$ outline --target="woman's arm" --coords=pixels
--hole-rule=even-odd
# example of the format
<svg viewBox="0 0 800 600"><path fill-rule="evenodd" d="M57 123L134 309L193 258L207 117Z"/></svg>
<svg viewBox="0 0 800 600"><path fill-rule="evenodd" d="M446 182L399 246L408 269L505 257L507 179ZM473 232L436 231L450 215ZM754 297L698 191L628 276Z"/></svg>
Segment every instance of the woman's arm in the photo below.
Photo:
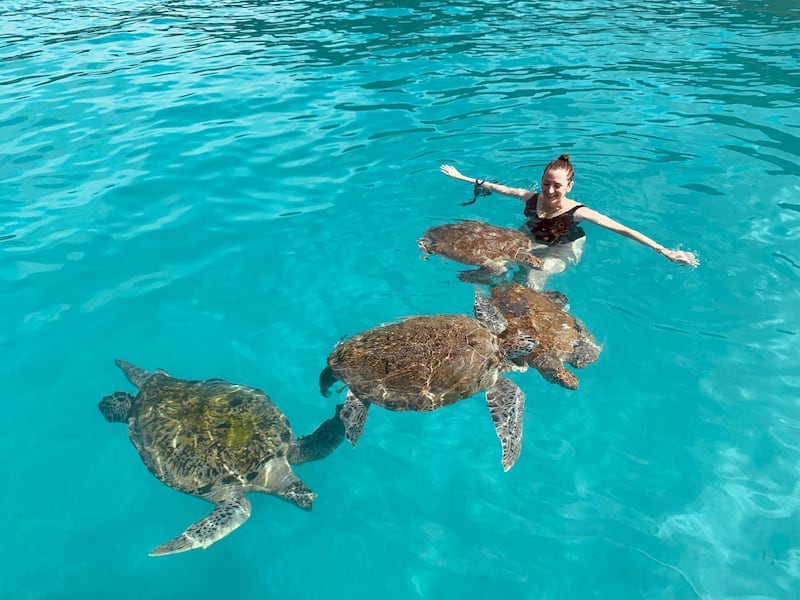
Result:
<svg viewBox="0 0 800 600"><path fill-rule="evenodd" d="M574 216L579 221L583 220L587 221L634 240L656 251L677 264L693 266L694 267L698 266L699 262L695 254L691 252L678 250L671 250L664 247L645 235L618 222L596 211L584 206L575 211Z"/></svg>
<svg viewBox="0 0 800 600"><path fill-rule="evenodd" d="M515 197L521 200L525 201L534 193L530 190L519 188L515 188L496 183L485 181L479 181L481 187L487 190L509 196ZM440 166L440 171L451 178L472 183L477 184L479 180L461 174L453 165L444 164Z"/></svg>

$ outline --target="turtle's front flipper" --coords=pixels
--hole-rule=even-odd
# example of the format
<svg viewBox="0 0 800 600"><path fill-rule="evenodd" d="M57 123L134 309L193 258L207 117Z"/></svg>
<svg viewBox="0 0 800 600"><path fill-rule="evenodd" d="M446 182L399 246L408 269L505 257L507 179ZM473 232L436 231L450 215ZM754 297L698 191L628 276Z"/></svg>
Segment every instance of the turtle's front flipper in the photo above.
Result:
<svg viewBox="0 0 800 600"><path fill-rule="evenodd" d="M110 422L127 422L130 414L134 399L132 395L123 391L117 391L104 397L98 405L99 409L105 418Z"/></svg>
<svg viewBox="0 0 800 600"><path fill-rule="evenodd" d="M116 359L115 362L123 371L131 383L140 389L145 381L151 377L153 374L128 362L121 359Z"/></svg>
<svg viewBox="0 0 800 600"><path fill-rule="evenodd" d="M540 258L525 251L521 251L516 254L515 259L518 263L526 266L532 269L538 270L542 269L544 265L544 261Z"/></svg>
<svg viewBox="0 0 800 600"><path fill-rule="evenodd" d="M576 390L579 384L578 379L574 374L564 367L562 361L554 354L549 352L545 352L534 356L528 362L536 369L537 369L545 380L551 383L555 383L572 390Z"/></svg>
<svg viewBox="0 0 800 600"><path fill-rule="evenodd" d="M240 526L249 518L251 510L250 502L240 493L238 496L219 502L210 514L188 527L183 534L149 552L151 556L155 556L179 553L198 548L206 548L221 539Z"/></svg>
<svg viewBox="0 0 800 600"><path fill-rule="evenodd" d="M508 471L515 463L519 456L521 451L523 428L523 419L525 396L523 392L515 383L501 376L492 388L488 390L486 394L488 405L502 448L502 463L504 471Z"/></svg>
<svg viewBox="0 0 800 600"><path fill-rule="evenodd" d="M362 434L367 415L369 405L356 397L349 389L348 391L346 401L340 412L340 416L345 429L345 435L354 447Z"/></svg>
<svg viewBox="0 0 800 600"><path fill-rule="evenodd" d="M294 444L290 446L287 456L289 464L299 464L324 458L334 451L341 443L345 436L345 428L340 416L343 405L339 403L336 407L335 415L322 423L313 433L299 437Z"/></svg>

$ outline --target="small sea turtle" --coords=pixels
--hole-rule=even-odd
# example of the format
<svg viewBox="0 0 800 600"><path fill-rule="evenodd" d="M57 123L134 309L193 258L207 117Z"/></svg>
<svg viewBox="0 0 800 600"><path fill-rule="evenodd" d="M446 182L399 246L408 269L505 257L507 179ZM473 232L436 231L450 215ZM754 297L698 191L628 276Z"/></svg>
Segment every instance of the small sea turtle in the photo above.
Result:
<svg viewBox="0 0 800 600"><path fill-rule="evenodd" d="M287 418L262 390L217 379L192 381L174 378L162 370L149 372L122 360L115 360L130 382L140 390L135 397L127 392L118 391L104 397L98 406L108 421L128 423L129 436L148 469L161 481L172 488L214 503L215 507L211 513L187 528L183 534L153 550L151 556L178 553L197 548L206 548L243 524L250 517L251 507L244 493L261 492L275 495L309 511L317 496L293 472L290 465L325 458L344 440L344 428L338 414L322 423L312 434L295 440Z"/></svg>
<svg viewBox="0 0 800 600"><path fill-rule="evenodd" d="M578 388L578 378L564 366L565 362L577 368L582 368L597 360L601 349L583 323L564 309L568 299L561 292L550 290L538 292L514 282L507 282L491 288L491 297L494 304L508 321L510 330L527 333L538 342L531 355L515 359L533 366L548 381L573 390Z"/></svg>
<svg viewBox="0 0 800 600"><path fill-rule="evenodd" d="M541 269L544 261L530 252L536 247L535 242L521 231L514 229L496 226L478 220L462 220L456 223L449 223L429 228L418 241L419 249L428 254L436 254L463 264L479 266L479 268L458 272L458 278L465 282L491 285L498 282L514 264L522 265L531 269Z"/></svg>
<svg viewBox="0 0 800 600"><path fill-rule="evenodd" d="M505 471L513 466L521 451L524 393L514 382L498 375L501 371L527 369L510 362L514 357L529 354L536 344L528 335L514 336L510 331L501 339L498 334L506 330L507 323L486 297L476 294L474 310L475 318L465 315L433 315L408 317L397 322L376 327L339 342L328 358L327 365L320 375L320 388L323 395L328 396L332 385L341 379L349 388L344 406L340 414L345 426L345 434L354 446L362 433L369 405L373 403L394 411L433 411L485 390L489 408L502 448L502 463Z"/></svg>

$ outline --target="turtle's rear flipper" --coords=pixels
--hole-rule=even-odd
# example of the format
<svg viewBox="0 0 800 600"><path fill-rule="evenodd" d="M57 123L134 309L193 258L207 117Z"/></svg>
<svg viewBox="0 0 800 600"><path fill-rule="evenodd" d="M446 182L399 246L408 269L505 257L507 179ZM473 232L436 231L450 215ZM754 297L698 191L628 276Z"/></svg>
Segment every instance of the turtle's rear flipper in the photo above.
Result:
<svg viewBox="0 0 800 600"><path fill-rule="evenodd" d="M219 502L210 514L188 527L185 532L176 538L154 549L149 555L155 556L179 553L198 548L206 548L221 539L240 526L249 518L251 510L250 503L242 494L237 497Z"/></svg>
<svg viewBox="0 0 800 600"><path fill-rule="evenodd" d="M345 431L345 435L354 447L362 434L367 415L369 405L356 397L349 389L344 407L340 410L340 418L344 426Z"/></svg>
<svg viewBox="0 0 800 600"><path fill-rule="evenodd" d="M523 428L523 418L525 397L524 393L515 383L501 376L492 388L488 390L486 394L488 405L502 449L502 463L504 471L508 471L515 463L519 456L521 451Z"/></svg>
<svg viewBox="0 0 800 600"><path fill-rule="evenodd" d="M345 428L340 416L343 405L339 403L336 407L336 414L322 423L313 433L299 437L289 450L287 457L289 464L299 464L324 458L334 451L345 438Z"/></svg>
<svg viewBox="0 0 800 600"><path fill-rule="evenodd" d="M104 397L98 405L99 409L105 418L110 422L127 422L134 398L131 394L123 391L117 391Z"/></svg>
<svg viewBox="0 0 800 600"><path fill-rule="evenodd" d="M492 286L497 284L504 280L507 272L504 267L495 266L489 267L485 266L474 269L458 271L457 275L458 279L466 283Z"/></svg>

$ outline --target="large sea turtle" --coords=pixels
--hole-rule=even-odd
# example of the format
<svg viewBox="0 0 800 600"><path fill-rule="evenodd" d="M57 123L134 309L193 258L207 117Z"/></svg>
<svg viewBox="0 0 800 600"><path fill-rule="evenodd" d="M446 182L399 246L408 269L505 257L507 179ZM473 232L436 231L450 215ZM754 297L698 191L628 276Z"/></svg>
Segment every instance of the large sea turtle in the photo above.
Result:
<svg viewBox="0 0 800 600"><path fill-rule="evenodd" d="M528 335L516 336L509 332L502 338L498 335L506 330L507 323L493 306L488 298L476 293L474 318L467 315L433 315L408 317L399 321L369 329L337 344L320 376L320 388L323 395L328 396L332 385L341 379L349 388L341 414L347 438L355 445L363 430L369 405L373 403L394 411L433 411L485 390L489 408L502 448L502 465L506 471L513 466L521 451L524 393L513 381L499 375L501 371L526 369L511 362L514 357L529 354L536 344Z"/></svg>
<svg viewBox="0 0 800 600"><path fill-rule="evenodd" d="M419 249L428 254L436 254L463 264L479 266L478 268L459 272L457 276L464 282L491 285L501 280L506 274L510 266L522 265L531 269L541 269L544 261L530 252L536 247L535 242L519 230L497 226L477 220L461 220L455 223L449 223L429 228L418 241Z"/></svg>
<svg viewBox="0 0 800 600"><path fill-rule="evenodd" d="M331 453L344 440L344 428L338 414L322 423L312 434L295 439L287 418L262 390L217 379L192 381L174 378L162 370L150 372L118 359L117 364L140 392L135 396L121 390L105 396L99 404L100 410L109 422L127 422L130 438L149 470L167 486L216 504L212 512L186 529L183 534L153 550L151 556L177 553L197 548L206 548L243 524L250 517L251 506L244 493L261 492L275 495L309 511L316 496L294 473L290 465L320 459Z"/></svg>
<svg viewBox="0 0 800 600"><path fill-rule="evenodd" d="M554 290L538 292L514 282L507 282L491 288L491 297L494 304L508 321L510 330L527 333L537 341L535 349L528 356L518 357L517 361L525 362L539 371L545 380L570 389L578 389L578 378L564 366L565 362L577 368L582 368L597 360L601 349L583 323L565 310L566 296Z"/></svg>

